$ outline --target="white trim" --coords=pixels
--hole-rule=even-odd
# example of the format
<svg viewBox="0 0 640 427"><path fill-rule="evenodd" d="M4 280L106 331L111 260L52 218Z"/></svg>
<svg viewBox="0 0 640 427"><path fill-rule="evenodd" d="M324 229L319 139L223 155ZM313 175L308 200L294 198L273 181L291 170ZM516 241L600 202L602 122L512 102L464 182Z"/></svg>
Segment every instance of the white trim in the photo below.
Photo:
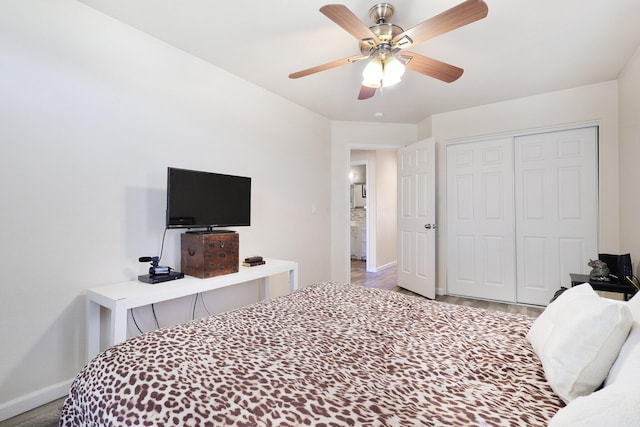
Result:
<svg viewBox="0 0 640 427"><path fill-rule="evenodd" d="M7 402L0 404L0 422L33 409L61 398L67 395L72 383L75 378L74 378L55 384L54 384L27 394Z"/></svg>
<svg viewBox="0 0 640 427"><path fill-rule="evenodd" d="M386 264L378 267L374 267L374 268L372 271L372 272L377 273L383 270L391 268L397 266L397 260L395 261L393 261Z"/></svg>
<svg viewBox="0 0 640 427"><path fill-rule="evenodd" d="M584 121L547 126L500 132L469 137L461 137L449 139L443 139L445 146L454 144L478 142L498 138L514 138L520 136L525 136L542 133L548 133L552 132L577 129L589 127L598 127L598 130L602 125L600 120L589 120ZM599 130L597 135L599 139Z"/></svg>

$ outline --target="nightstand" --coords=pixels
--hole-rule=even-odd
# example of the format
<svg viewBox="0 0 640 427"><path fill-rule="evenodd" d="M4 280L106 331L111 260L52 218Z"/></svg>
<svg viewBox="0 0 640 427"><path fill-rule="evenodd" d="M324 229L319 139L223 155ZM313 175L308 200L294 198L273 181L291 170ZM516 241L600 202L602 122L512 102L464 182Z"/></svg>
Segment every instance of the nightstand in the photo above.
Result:
<svg viewBox="0 0 640 427"><path fill-rule="evenodd" d="M601 291L624 293L624 300L626 301L636 293L637 289L632 285L621 282L612 278L610 281L600 281L590 280L589 275L583 274L570 274L571 282L571 287L584 283L589 283L595 291Z"/></svg>

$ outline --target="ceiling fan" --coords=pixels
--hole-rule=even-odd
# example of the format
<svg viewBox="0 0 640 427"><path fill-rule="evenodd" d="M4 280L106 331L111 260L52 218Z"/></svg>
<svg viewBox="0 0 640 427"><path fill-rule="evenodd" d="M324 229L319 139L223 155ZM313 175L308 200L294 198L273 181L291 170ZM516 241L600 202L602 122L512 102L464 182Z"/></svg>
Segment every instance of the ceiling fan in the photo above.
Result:
<svg viewBox="0 0 640 427"><path fill-rule="evenodd" d="M302 77L369 58L369 62L363 72L363 80L358 97L361 100L371 98L378 88L388 87L399 82L405 68L449 83L458 79L463 74L463 69L413 52L406 51L407 48L486 17L489 9L483 0L468 0L437 15L405 31L400 27L388 22L394 12L394 7L388 3L378 3L369 10L369 17L375 24L369 28L345 6L340 4L332 4L321 7L319 11L333 21L357 39L360 45L360 54L296 72L288 76L293 79Z"/></svg>

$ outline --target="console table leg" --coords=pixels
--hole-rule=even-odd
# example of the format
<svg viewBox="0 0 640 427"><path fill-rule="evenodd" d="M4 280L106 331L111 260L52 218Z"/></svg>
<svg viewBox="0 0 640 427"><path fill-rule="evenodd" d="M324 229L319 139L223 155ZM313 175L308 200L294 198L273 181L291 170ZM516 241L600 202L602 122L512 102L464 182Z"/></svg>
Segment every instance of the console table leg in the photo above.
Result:
<svg viewBox="0 0 640 427"><path fill-rule="evenodd" d="M298 272L297 268L295 268L289 271L289 282L290 292L294 292L298 287Z"/></svg>
<svg viewBox="0 0 640 427"><path fill-rule="evenodd" d="M88 362L99 353L100 349L100 304L97 303L87 298L86 313L87 318L86 343L86 352L87 358L86 362Z"/></svg>
<svg viewBox="0 0 640 427"><path fill-rule="evenodd" d="M111 329L110 334L110 340L108 344L110 346L126 341L127 323L127 317L128 311L126 307L117 305L110 313L110 325Z"/></svg>
<svg viewBox="0 0 640 427"><path fill-rule="evenodd" d="M270 296L269 281L269 277L267 276L268 277L264 277L262 281L262 299L267 300Z"/></svg>

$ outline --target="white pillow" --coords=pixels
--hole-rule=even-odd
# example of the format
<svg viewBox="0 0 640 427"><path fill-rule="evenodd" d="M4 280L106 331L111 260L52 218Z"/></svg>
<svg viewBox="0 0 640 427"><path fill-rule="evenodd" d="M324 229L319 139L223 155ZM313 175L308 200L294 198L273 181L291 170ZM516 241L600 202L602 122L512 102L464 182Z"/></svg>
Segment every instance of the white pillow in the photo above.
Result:
<svg viewBox="0 0 640 427"><path fill-rule="evenodd" d="M591 296L595 293L589 284L582 284L568 289L564 292L554 301L548 305L545 309L538 317L532 325L527 335L527 339L532 345L536 354L540 356L544 351L544 347L557 321L558 315L564 310L566 310L566 305L570 302L581 296Z"/></svg>
<svg viewBox="0 0 640 427"><path fill-rule="evenodd" d="M635 321L640 323L640 292L637 292L626 304L630 310L633 317Z"/></svg>
<svg viewBox="0 0 640 427"><path fill-rule="evenodd" d="M579 397L563 408L559 410L549 422L548 427L601 427L605 426L626 427L637 427L640 419L640 396L637 386L627 385L618 385L602 389L584 397Z"/></svg>
<svg viewBox="0 0 640 427"><path fill-rule="evenodd" d="M566 403L591 393L603 383L627 336L632 322L632 317L627 305L599 297L588 284L582 284L565 291L558 299L551 303L534 323L527 336L542 363L546 377L555 393ZM551 310L548 315L543 316L547 310Z"/></svg>
<svg viewBox="0 0 640 427"><path fill-rule="evenodd" d="M639 293L626 303L634 319L631 330L616 359L605 381L605 388L617 382L636 382L640 384L640 293ZM640 386L639 386L636 394L640 394Z"/></svg>

